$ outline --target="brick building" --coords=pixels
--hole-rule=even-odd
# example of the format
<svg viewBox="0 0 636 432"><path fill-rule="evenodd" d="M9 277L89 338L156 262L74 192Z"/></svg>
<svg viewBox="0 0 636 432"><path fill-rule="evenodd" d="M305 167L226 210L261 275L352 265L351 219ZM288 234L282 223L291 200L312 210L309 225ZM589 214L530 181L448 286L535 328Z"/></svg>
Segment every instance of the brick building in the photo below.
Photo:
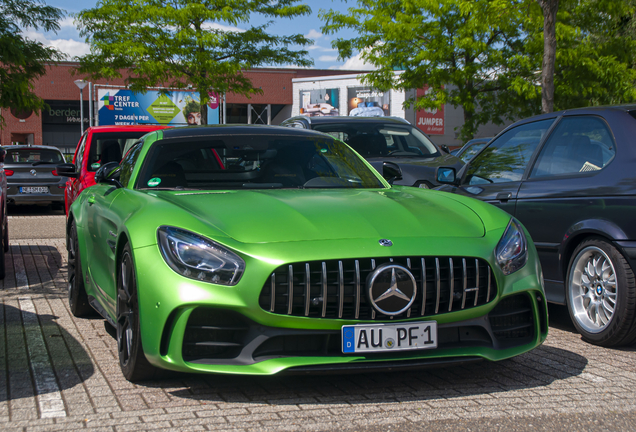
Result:
<svg viewBox="0 0 636 432"><path fill-rule="evenodd" d="M34 83L35 93L46 101L50 108L41 113L27 112L16 112L10 109L2 109L2 116L6 122L0 136L0 146L15 143L38 145L56 145L68 153L73 152L80 137L80 92L74 81L85 77L75 72L76 62L62 62L48 66L46 74ZM226 95L226 123L265 123L278 124L291 115L293 100L292 79L336 75L342 72L334 70L290 69L264 69L251 70L244 74L251 79L254 86L263 90L262 94L249 97L232 94ZM89 126L89 93L86 87L83 91L84 113L84 126ZM94 81L93 84L99 86L123 86L123 79Z"/></svg>

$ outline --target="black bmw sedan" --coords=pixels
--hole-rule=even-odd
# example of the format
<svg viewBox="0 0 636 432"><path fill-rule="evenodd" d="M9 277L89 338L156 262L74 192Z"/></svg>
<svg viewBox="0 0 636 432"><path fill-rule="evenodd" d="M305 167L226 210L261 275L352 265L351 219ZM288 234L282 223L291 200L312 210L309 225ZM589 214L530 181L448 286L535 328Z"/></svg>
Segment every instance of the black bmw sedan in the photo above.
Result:
<svg viewBox="0 0 636 432"><path fill-rule="evenodd" d="M542 115L517 122L505 129L460 170L450 167L438 168L437 179L445 185L438 189L484 200L505 210L521 221L533 238L542 264L548 301L567 305L573 322L584 338L592 343L604 346L628 345L636 341L636 130L636 105L568 110Z"/></svg>
<svg viewBox="0 0 636 432"><path fill-rule="evenodd" d="M464 164L460 159L443 151L428 138L429 137L404 119L392 117L361 117L329 116L317 117L297 116L284 121L281 126L311 129L330 134L335 138L345 142L367 160L378 172L383 172L383 165L385 161L397 165L401 178L394 179L393 184L423 188L431 188L439 185L435 179L435 173L438 166L452 166L458 169Z"/></svg>

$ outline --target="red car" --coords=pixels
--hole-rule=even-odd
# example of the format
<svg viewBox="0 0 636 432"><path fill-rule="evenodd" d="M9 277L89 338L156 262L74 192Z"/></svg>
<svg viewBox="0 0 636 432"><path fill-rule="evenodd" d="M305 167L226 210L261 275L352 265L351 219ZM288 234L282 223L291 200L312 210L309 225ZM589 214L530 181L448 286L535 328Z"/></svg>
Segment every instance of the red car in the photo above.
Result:
<svg viewBox="0 0 636 432"><path fill-rule="evenodd" d="M84 189L95 184L94 177L96 172L103 164L114 161L119 163L125 153L138 138L150 132L160 129L164 129L169 126L144 125L124 126L97 126L88 128L78 143L72 164L57 165L57 175L69 177L65 191L65 208L67 216L69 207Z"/></svg>

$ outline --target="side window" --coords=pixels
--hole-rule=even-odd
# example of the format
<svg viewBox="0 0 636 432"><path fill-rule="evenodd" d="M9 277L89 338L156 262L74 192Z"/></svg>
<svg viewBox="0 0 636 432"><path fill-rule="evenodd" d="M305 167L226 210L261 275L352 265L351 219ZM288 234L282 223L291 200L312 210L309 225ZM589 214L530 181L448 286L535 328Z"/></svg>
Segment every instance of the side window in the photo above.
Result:
<svg viewBox="0 0 636 432"><path fill-rule="evenodd" d="M591 116L582 116L578 117L566 117L559 123L541 151L529 178L537 178L598 171L604 168L615 156L615 145L610 132L604 121L599 118Z"/></svg>
<svg viewBox="0 0 636 432"><path fill-rule="evenodd" d="M548 119L519 126L508 131L495 140L482 152L470 162L466 177L466 183L471 185L520 181L532 155L545 134L555 119Z"/></svg>
<svg viewBox="0 0 636 432"><path fill-rule="evenodd" d="M127 187L134 168L136 162L140 153L144 141L140 141L132 146L121 162L120 166L121 168L120 175L119 179L123 186Z"/></svg>
<svg viewBox="0 0 636 432"><path fill-rule="evenodd" d="M80 171L82 167L82 163L84 158L84 154L85 146L88 134L84 134L79 144L74 157L73 160L75 164L77 170Z"/></svg>

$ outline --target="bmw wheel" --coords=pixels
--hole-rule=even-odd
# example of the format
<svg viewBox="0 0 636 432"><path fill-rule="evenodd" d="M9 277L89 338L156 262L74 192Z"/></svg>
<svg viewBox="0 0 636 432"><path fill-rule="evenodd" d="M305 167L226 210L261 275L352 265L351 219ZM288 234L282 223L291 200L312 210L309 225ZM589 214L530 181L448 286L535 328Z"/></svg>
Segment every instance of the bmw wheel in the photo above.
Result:
<svg viewBox="0 0 636 432"><path fill-rule="evenodd" d="M139 318L138 298L133 258L130 246L126 244L118 264L117 291L117 319L116 323L118 352L121 370L126 379L133 382L154 378L158 370L148 362L143 352L140 329Z"/></svg>
<svg viewBox="0 0 636 432"><path fill-rule="evenodd" d="M567 283L567 299L568 307L573 323L584 339L594 344L608 347L629 344L636 338L636 285L633 272L628 263L616 248L604 240L592 238L583 242L575 249L569 265Z"/></svg>
<svg viewBox="0 0 636 432"><path fill-rule="evenodd" d="M83 279L76 225L73 220L67 241L68 284L69 306L72 314L77 317L93 316L94 312L88 301Z"/></svg>

